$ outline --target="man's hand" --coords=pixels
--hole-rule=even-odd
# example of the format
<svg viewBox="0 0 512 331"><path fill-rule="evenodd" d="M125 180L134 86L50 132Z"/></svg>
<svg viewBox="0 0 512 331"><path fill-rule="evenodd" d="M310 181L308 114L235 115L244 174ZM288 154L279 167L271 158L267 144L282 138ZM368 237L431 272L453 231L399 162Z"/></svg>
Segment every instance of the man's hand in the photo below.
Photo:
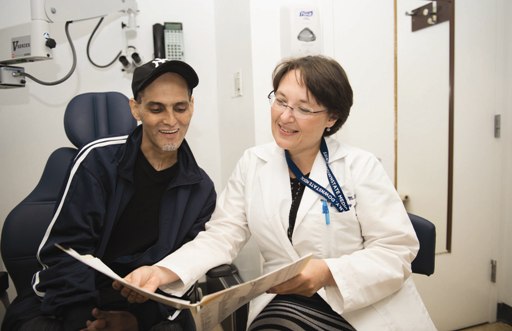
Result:
<svg viewBox="0 0 512 331"><path fill-rule="evenodd" d="M97 320L86 322L86 328L81 331L138 331L138 323L136 317L130 313L125 311L102 311L96 308L94 308L92 312L93 317Z"/></svg>
<svg viewBox="0 0 512 331"><path fill-rule="evenodd" d="M149 292L155 292L159 286L179 280L179 277L172 271L163 267L155 266L144 266L134 270L123 279L130 284L143 289ZM119 290L121 294L131 303L142 303L148 300L147 297L134 291L115 280L112 285L114 289Z"/></svg>
<svg viewBox="0 0 512 331"><path fill-rule="evenodd" d="M311 259L307 264L300 274L285 282L271 288L267 293L282 294L295 294L310 297L316 293L321 288L327 285L335 285L335 283L330 270L324 260L318 259Z"/></svg>

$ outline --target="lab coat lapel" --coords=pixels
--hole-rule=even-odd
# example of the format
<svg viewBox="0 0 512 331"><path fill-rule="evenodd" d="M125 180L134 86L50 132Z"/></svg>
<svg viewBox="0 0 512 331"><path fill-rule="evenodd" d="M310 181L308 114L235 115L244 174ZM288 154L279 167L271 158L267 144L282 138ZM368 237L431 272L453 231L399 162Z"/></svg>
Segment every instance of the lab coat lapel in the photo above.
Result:
<svg viewBox="0 0 512 331"><path fill-rule="evenodd" d="M284 152L280 149L276 148L271 155L267 158L268 162L263 166L258 177L258 181L261 188L260 192L266 196L260 198L264 202L264 207L266 217L265 222L269 222L268 226L282 234L284 241L288 241L286 233L288 225L288 217L291 200L289 177L287 165L284 156Z"/></svg>
<svg viewBox="0 0 512 331"><path fill-rule="evenodd" d="M303 196L298 209L297 216L295 223L295 227L298 227L303 220L306 215L310 210L314 204L321 196L317 193L308 187L305 187ZM327 172L325 161L319 152L316 157L311 171L309 177L311 179L330 191L332 191L328 183Z"/></svg>
<svg viewBox="0 0 512 331"><path fill-rule="evenodd" d="M272 231L271 236L278 239L269 245L275 245L275 249L285 253L290 257L290 261L297 260L299 256L288 238L287 233L289 222L289 215L291 204L291 193L288 167L284 155L284 151L276 146L276 148L272 153L259 156L268 162L261 168L257 179L262 197L255 197L263 202L264 213L265 217L259 220L258 226L266 227Z"/></svg>

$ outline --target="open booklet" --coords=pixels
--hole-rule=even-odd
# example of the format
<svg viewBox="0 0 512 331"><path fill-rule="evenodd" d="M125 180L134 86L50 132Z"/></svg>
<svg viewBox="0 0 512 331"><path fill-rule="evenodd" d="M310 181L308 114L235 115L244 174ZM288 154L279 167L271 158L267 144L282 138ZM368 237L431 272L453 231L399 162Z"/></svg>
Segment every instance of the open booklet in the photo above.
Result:
<svg viewBox="0 0 512 331"><path fill-rule="evenodd" d="M91 255L82 255L71 248L65 248L60 245L56 244L57 247L78 260L111 278L118 281L127 287L153 300L173 307L177 309L190 309L196 325L196 331L205 331L212 330L223 320L237 309L259 295L265 292L272 287L288 280L297 275L305 266L311 257L311 254L307 255L296 261L257 278L214 293L209 294L203 297L200 301L193 303L189 301L152 292L149 292L141 288L129 284L106 265L99 259Z"/></svg>

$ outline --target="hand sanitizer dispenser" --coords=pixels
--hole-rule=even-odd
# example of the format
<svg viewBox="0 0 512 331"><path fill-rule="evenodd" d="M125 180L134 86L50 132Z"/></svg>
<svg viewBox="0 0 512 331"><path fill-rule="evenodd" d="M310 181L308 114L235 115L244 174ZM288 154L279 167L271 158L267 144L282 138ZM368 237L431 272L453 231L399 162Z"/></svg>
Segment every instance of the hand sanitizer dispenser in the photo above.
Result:
<svg viewBox="0 0 512 331"><path fill-rule="evenodd" d="M281 6L281 53L282 57L299 56L314 54L320 54L322 51L322 39L321 24L319 14L318 7L311 3L298 3Z"/></svg>

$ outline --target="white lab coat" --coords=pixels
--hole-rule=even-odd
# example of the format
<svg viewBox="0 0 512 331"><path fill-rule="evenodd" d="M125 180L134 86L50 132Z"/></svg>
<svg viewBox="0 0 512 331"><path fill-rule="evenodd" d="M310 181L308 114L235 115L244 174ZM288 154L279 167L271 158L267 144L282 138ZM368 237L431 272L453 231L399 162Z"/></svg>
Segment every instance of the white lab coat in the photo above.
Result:
<svg viewBox="0 0 512 331"><path fill-rule="evenodd" d="M283 150L274 143L251 148L244 153L217 202L217 206L212 218L207 224L207 231L201 232L197 238L157 264L169 268L179 275L182 281L161 288L178 296L211 268L224 263L230 263L252 234L264 260L263 271L268 272L310 253L316 258L325 258L337 285L325 287L318 292L335 311L339 313L359 331L390 330L436 330L411 278L411 262L417 253L419 246L415 233L401 200L377 158L365 151L344 145L332 138L326 138L329 151L329 164L351 206L348 212L339 213L334 207L330 207L330 224L326 224L325 216L322 212L322 197L309 188L305 189L298 211L291 244L287 236L288 220L291 202L289 175ZM322 155L318 153L309 177L333 192L328 183L326 164ZM274 295L264 294L250 303L249 323L272 299Z"/></svg>

